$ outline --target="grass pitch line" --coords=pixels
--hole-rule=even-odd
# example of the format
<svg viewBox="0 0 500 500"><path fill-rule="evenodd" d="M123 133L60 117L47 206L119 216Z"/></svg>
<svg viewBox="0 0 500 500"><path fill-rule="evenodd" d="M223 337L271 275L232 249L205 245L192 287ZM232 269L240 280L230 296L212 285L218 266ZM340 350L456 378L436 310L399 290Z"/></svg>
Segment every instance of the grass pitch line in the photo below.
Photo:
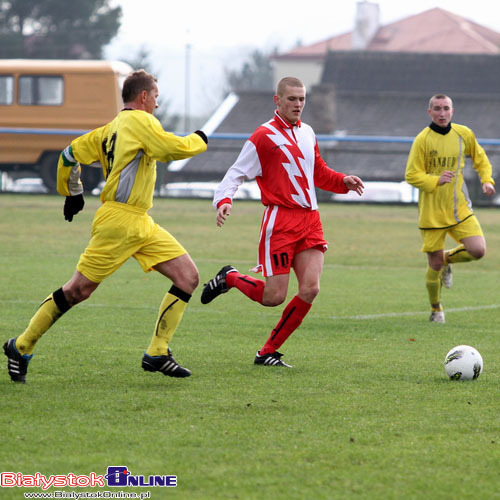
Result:
<svg viewBox="0 0 500 500"><path fill-rule="evenodd" d="M355 320L366 320L383 318L396 317L414 316L423 315L428 315L430 311L417 311L413 312L400 312L398 313L394 312L375 314L365 315L343 316L329 316L329 319L336 320L344 320L348 319ZM492 304L490 305L476 306L457 308L446 308L446 313L451 312L457 312L474 311L490 309L495 309L500 308L500 304Z"/></svg>

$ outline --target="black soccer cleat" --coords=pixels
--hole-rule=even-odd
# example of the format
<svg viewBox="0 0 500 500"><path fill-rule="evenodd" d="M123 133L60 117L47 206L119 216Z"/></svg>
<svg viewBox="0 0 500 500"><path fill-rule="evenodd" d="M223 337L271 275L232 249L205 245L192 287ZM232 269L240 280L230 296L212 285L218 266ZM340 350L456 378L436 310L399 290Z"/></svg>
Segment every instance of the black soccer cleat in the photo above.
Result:
<svg viewBox="0 0 500 500"><path fill-rule="evenodd" d="M229 289L228 288L226 282L226 277L229 272L238 272L233 266L227 265L220 270L215 277L205 284L201 296L201 302L206 305L218 296L223 293L227 293Z"/></svg>
<svg viewBox="0 0 500 500"><path fill-rule="evenodd" d="M172 355L171 350L168 348L168 355L154 356L144 355L142 359L142 367L145 371L154 372L160 372L167 376L179 378L189 377L191 375L191 371L178 364Z"/></svg>
<svg viewBox="0 0 500 500"><path fill-rule="evenodd" d="M8 359L8 372L12 381L25 384L28 365L33 356L34 355L24 355L20 354L16 347L16 338L10 338L3 346L4 352Z"/></svg>
<svg viewBox="0 0 500 500"><path fill-rule="evenodd" d="M293 366L288 364L279 359L284 355L276 350L274 353L269 353L261 356L258 351L254 360L254 364L258 365L273 366L280 366L289 368L293 368Z"/></svg>

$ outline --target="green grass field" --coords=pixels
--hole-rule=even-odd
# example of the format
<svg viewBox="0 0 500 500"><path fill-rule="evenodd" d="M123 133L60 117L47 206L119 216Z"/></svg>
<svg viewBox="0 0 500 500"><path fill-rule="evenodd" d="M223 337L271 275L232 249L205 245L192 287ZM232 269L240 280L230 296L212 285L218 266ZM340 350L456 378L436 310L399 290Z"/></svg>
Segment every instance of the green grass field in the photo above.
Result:
<svg viewBox="0 0 500 500"><path fill-rule="evenodd" d="M156 273L145 274L133 259L100 286L91 298L65 314L39 342L24 385L10 382L3 354L0 381L0 472L52 475L105 475L108 466L127 466L133 475L177 475L177 488L50 488L48 493L99 492L149 493L152 499L480 499L500 499L500 209L476 210L487 239L488 253L482 261L454 267L454 287L442 292L447 324L430 324L424 278L427 258L421 253L415 206L377 206L349 204L322 204L322 218L330 248L326 255L321 292L307 318L281 349L295 369L288 370L253 366L253 358L280 317L282 308L263 308L234 290L204 307L200 302L201 286L195 293L171 345L177 360L194 371L192 377L180 380L142 371L140 361L152 333L158 306L170 282ZM79 255L88 241L91 221L99 201L88 196L85 209L71 224L63 221L61 197L0 195L1 343L21 333L41 301L71 277ZM214 211L209 200L161 200L156 200L151 215L181 241L198 264L202 284L227 263L246 271L254 265L262 206L255 202L237 202L225 228L216 228ZM448 381L442 364L447 351L457 344L473 344L484 357L484 372L475 382ZM41 492L41 488L0 488L0 499L23 499L26 492ZM295 293L296 282L292 279L288 297Z"/></svg>

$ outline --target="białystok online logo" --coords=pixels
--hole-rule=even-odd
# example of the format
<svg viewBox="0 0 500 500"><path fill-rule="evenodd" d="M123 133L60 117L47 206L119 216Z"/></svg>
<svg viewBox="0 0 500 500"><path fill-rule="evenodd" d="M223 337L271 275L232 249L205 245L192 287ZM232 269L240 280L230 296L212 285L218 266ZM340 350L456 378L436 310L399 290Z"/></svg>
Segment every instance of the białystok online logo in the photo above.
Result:
<svg viewBox="0 0 500 500"><path fill-rule="evenodd" d="M153 475L146 477L141 475L137 476L131 474L126 466L112 466L108 468L108 472L105 477L108 487L115 487L136 486L145 487L143 486L155 487L173 487L177 486L177 476L171 475L162 475L164 476Z"/></svg>
<svg viewBox="0 0 500 500"><path fill-rule="evenodd" d="M38 472L32 475L26 475L22 473L6 472L0 473L0 487L38 487L46 490L51 487L77 487L81 488L90 487L177 487L177 476L173 475L152 475L148 476L140 475L132 475L127 466L111 466L107 468L107 475L98 475L92 472L88 475L76 475L72 473L64 475L54 475L46 476Z"/></svg>

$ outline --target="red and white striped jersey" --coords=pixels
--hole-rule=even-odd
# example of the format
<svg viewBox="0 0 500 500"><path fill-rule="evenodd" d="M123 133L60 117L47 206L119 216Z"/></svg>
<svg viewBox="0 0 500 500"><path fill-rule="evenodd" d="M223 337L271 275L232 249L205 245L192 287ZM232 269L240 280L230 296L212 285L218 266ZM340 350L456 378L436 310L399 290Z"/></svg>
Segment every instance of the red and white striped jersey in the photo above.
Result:
<svg viewBox="0 0 500 500"><path fill-rule="evenodd" d="M236 161L229 169L218 187L214 196L214 206L220 206L221 202L231 202L239 186L246 180L256 179L261 192L261 201L265 206L276 205L291 208L301 207L307 209L314 210L318 209L315 187L337 193L347 193L348 190L343 181L346 174L337 172L327 166L320 154L316 137L312 128L299 120L296 125L289 125L276 111L273 119L258 127L244 145Z"/></svg>

